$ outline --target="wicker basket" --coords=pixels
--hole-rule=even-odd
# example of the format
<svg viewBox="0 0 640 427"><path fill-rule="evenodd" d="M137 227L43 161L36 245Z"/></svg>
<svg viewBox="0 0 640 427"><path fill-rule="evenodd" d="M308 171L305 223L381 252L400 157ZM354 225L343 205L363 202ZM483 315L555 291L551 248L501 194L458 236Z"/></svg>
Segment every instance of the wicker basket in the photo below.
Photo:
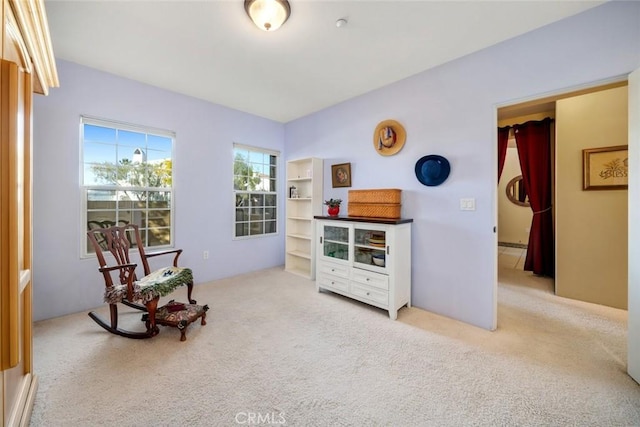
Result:
<svg viewBox="0 0 640 427"><path fill-rule="evenodd" d="M401 204L401 189L368 189L366 190L349 190L348 192L349 204L354 203L365 203L388 204Z"/></svg>
<svg viewBox="0 0 640 427"><path fill-rule="evenodd" d="M348 207L348 216L361 217L378 218L399 219L401 216L401 205L396 203L391 204L375 203L354 203L349 200Z"/></svg>

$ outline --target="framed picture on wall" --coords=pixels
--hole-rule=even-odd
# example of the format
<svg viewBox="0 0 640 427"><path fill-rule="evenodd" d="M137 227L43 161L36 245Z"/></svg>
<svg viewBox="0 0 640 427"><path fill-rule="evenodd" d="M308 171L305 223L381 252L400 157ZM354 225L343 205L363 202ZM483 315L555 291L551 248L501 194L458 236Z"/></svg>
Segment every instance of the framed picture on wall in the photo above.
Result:
<svg viewBox="0 0 640 427"><path fill-rule="evenodd" d="M350 163L345 163L341 164L331 165L332 177L332 188L341 187L351 187L351 167Z"/></svg>
<svg viewBox="0 0 640 427"><path fill-rule="evenodd" d="M583 149L583 190L605 190L628 189L628 145L622 145L616 146L587 149Z"/></svg>

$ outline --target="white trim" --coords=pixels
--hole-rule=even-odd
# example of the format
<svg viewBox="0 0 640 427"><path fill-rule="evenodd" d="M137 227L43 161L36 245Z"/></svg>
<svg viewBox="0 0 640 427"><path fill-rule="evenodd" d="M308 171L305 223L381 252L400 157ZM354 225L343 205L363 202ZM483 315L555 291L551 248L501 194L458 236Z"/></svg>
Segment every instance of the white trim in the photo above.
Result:
<svg viewBox="0 0 640 427"><path fill-rule="evenodd" d="M629 74L628 107L628 134L629 168L628 207L628 276L627 351L627 372L635 381L640 383L640 266L637 261L640 253L640 244L638 240L640 236L640 229L638 220L640 216L640 202L638 198L640 194L640 67Z"/></svg>
<svg viewBox="0 0 640 427"><path fill-rule="evenodd" d="M115 120L104 119L86 115L80 115L80 128L82 131L82 124L90 124L98 126L116 128L129 131L143 132L147 134L170 137L175 139L176 135L175 131L157 128L149 126L132 124Z"/></svg>
<svg viewBox="0 0 640 427"><path fill-rule="evenodd" d="M244 149L252 151L259 151L263 153L271 155L275 155L279 158L281 155L280 151L267 149L255 146L246 145L233 142L233 147L234 151L236 148L240 149Z"/></svg>
<svg viewBox="0 0 640 427"><path fill-rule="evenodd" d="M494 104L497 109L525 103L539 101L549 98L562 98L572 96L572 93L584 90L595 89L601 86L624 82L628 79L628 74L624 74L618 76L568 87L521 98L513 99Z"/></svg>

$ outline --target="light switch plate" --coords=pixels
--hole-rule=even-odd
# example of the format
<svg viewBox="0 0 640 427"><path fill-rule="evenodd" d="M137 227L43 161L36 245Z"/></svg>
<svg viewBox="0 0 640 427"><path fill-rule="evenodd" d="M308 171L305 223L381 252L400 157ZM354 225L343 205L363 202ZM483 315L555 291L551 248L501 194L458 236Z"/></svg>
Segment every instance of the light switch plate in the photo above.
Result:
<svg viewBox="0 0 640 427"><path fill-rule="evenodd" d="M475 211L475 198L461 198L460 201L460 210L469 211Z"/></svg>

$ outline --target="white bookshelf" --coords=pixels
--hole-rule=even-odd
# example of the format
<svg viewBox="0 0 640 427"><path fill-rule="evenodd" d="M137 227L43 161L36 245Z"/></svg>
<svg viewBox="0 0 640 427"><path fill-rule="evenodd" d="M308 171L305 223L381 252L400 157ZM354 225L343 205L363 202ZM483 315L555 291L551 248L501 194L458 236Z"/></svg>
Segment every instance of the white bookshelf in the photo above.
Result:
<svg viewBox="0 0 640 427"><path fill-rule="evenodd" d="M315 245L313 244L314 232L313 220L315 215L321 215L323 210L323 160L318 158L305 158L287 162L286 177L286 215L285 270L313 280L315 279ZM291 197L290 190L294 186L298 197Z"/></svg>

